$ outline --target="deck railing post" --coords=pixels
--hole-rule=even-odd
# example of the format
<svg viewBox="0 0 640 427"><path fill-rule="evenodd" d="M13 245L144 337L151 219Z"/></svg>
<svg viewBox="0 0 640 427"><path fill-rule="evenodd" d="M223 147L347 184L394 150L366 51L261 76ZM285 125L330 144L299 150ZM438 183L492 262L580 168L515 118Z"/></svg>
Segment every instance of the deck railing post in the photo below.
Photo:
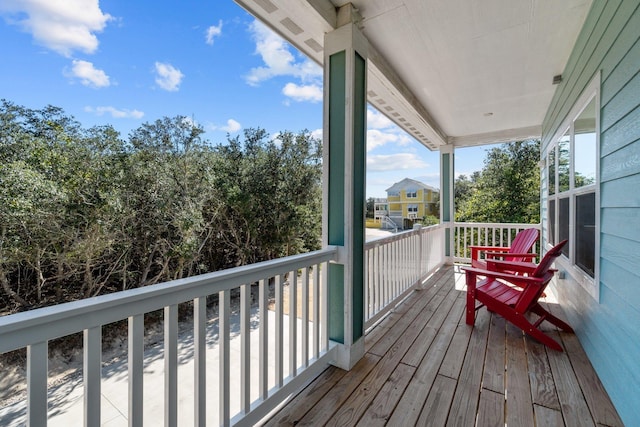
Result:
<svg viewBox="0 0 640 427"><path fill-rule="evenodd" d="M364 355L364 307L365 303L364 284L364 220L366 141L366 86L368 42L352 20L358 13L349 2L339 10L339 28L325 35L324 51L325 77L324 87L323 154L323 244L338 246L338 261L329 264L328 273L323 280L327 280L329 313L328 324L329 338L338 344L335 365L348 370Z"/></svg>

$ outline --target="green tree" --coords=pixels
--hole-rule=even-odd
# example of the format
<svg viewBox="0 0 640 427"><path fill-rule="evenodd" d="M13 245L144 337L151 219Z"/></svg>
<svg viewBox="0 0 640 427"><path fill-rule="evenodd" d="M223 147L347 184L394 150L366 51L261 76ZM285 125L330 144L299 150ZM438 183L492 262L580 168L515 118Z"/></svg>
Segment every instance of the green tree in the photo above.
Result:
<svg viewBox="0 0 640 427"><path fill-rule="evenodd" d="M456 221L535 223L539 222L539 185L540 179L538 163L539 159L539 140L526 140L508 143L491 149L487 154L482 171L468 179L461 177L457 180L456 196L461 196L457 202Z"/></svg>

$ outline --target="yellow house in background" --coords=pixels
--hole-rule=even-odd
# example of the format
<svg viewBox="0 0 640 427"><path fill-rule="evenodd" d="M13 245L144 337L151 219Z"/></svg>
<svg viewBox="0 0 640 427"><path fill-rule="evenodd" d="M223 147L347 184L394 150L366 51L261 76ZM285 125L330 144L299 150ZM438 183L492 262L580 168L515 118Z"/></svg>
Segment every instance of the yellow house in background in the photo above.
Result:
<svg viewBox="0 0 640 427"><path fill-rule="evenodd" d="M437 216L438 212L436 203L438 198L438 189L412 179L406 178L401 181L394 184L386 190L387 194L387 199L376 199L375 204L375 216L377 220L381 220L385 215L399 227L403 229L406 225L406 220L410 220L409 224L412 225L414 220L419 220L426 216Z"/></svg>

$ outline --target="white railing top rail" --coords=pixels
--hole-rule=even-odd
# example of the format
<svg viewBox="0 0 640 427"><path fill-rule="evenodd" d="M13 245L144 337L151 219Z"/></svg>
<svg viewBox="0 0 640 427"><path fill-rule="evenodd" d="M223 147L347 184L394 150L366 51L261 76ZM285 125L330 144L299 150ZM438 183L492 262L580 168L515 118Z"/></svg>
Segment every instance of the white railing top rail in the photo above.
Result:
<svg viewBox="0 0 640 427"><path fill-rule="evenodd" d="M26 312L0 317L0 353L11 351L33 344L46 341L124 319L133 316L161 309L168 306L192 300L196 298L235 288L240 284L253 283L265 278L336 259L338 248L331 246L321 250L219 271L144 287L33 310Z"/></svg>
<svg viewBox="0 0 640 427"><path fill-rule="evenodd" d="M541 223L534 224L528 223L494 223L486 222L488 223L476 222L454 222L454 227L479 227L502 228L513 228L517 229L530 228L536 228L541 229Z"/></svg>
<svg viewBox="0 0 640 427"><path fill-rule="evenodd" d="M429 226L422 227L419 229L415 229L399 232L394 234L373 239L370 240L365 243L365 250L366 250L392 242L401 240L405 239L411 235L416 234L428 232L442 227L442 223Z"/></svg>

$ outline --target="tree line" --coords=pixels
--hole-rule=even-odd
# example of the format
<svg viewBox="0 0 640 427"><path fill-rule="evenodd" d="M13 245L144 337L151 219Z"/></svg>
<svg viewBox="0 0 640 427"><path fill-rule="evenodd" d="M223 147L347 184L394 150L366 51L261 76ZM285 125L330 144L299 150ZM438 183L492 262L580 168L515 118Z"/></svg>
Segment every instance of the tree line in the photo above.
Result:
<svg viewBox="0 0 640 427"><path fill-rule="evenodd" d="M185 116L167 117L143 124L125 138L110 125L85 128L60 108L52 106L33 110L1 99L0 104L0 313L9 313L153 284L165 281L317 249L320 244L321 222L321 143L307 131L281 133L272 139L264 129L246 129L242 138L228 136L224 143L214 144L204 138L204 129Z"/></svg>
<svg viewBox="0 0 640 427"><path fill-rule="evenodd" d="M540 169L538 165L540 154L540 140L525 140L507 143L491 148L487 153L482 171L475 172L470 176L462 175L456 178L454 186L455 220L462 222L530 223L537 224L540 220Z"/></svg>

